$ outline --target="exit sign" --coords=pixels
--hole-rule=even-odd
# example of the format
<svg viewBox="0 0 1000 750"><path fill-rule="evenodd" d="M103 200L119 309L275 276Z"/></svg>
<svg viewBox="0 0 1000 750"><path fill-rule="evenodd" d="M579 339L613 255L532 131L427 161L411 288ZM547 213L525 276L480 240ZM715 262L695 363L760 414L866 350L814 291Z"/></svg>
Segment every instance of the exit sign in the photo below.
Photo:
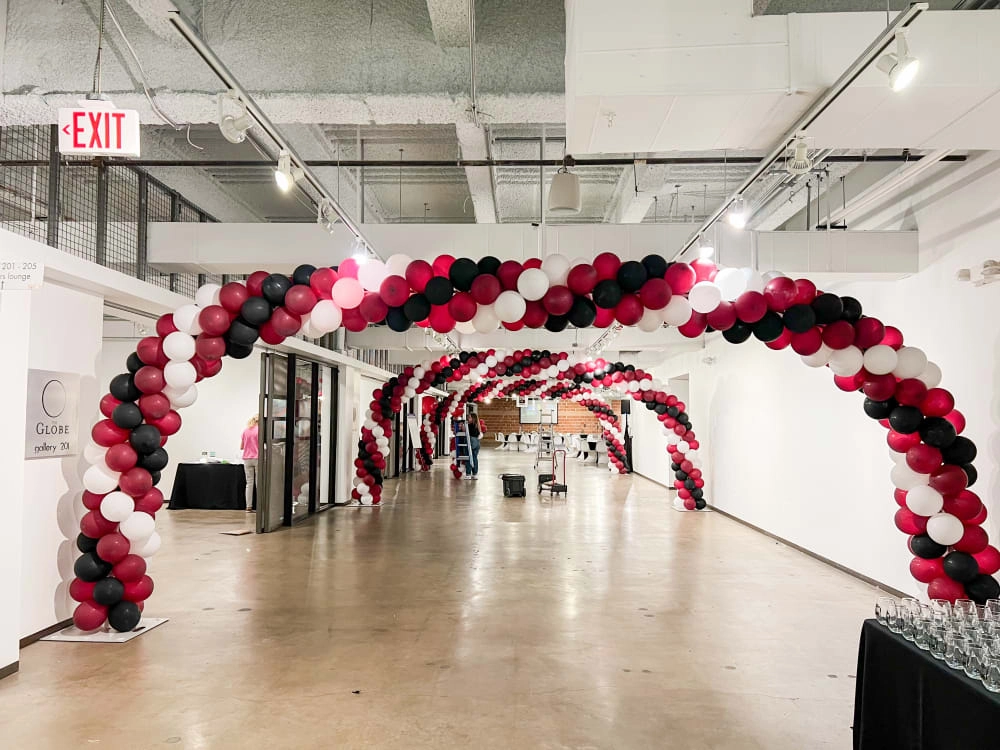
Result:
<svg viewBox="0 0 1000 750"><path fill-rule="evenodd" d="M140 153L140 124L138 112L133 110L122 110L111 107L88 107L84 108L60 108L58 112L59 153L99 156L117 156L138 157Z"/></svg>

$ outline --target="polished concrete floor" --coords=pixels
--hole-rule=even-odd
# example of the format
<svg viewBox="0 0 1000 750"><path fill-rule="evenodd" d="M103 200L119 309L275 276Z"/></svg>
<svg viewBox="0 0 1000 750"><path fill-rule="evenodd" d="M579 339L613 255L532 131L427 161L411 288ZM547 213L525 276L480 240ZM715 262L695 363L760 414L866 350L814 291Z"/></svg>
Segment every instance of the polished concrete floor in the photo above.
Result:
<svg viewBox="0 0 1000 750"><path fill-rule="evenodd" d="M849 747L857 637L875 597L870 587L717 514L673 512L661 487L638 477L612 477L606 470L570 463L567 499L502 498L498 472L520 469L531 478L531 457L484 449L480 481L452 481L443 467L389 483L382 508L338 508L292 530L261 536L227 536L219 533L248 523L244 514L200 511L161 512L164 546L151 569L157 588L146 612L171 621L125 645L38 643L22 650L21 673L0 682L0 747L21 749L268 748L638 748L794 750Z"/></svg>

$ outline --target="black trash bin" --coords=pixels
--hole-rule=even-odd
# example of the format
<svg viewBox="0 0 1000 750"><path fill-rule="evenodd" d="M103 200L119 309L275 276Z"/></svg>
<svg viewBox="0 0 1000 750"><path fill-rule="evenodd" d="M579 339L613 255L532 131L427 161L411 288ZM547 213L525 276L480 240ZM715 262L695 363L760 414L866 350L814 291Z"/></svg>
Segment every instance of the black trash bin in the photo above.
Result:
<svg viewBox="0 0 1000 750"><path fill-rule="evenodd" d="M502 474L500 477L503 483L503 493L505 497L526 497L525 479L524 475L516 474Z"/></svg>

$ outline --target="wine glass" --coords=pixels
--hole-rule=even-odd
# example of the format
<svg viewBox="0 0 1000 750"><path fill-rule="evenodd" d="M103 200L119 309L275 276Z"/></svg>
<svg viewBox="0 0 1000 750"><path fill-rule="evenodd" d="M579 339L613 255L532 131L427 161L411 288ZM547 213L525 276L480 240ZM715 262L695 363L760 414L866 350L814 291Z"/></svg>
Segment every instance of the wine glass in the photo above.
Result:
<svg viewBox="0 0 1000 750"><path fill-rule="evenodd" d="M986 657L982 647L969 645L966 649L966 657L964 666L964 670L967 676L973 679L981 679L985 670Z"/></svg>
<svg viewBox="0 0 1000 750"><path fill-rule="evenodd" d="M884 626L889 627L891 622L896 616L896 603L894 598L887 596L882 596L877 599L875 612L877 621Z"/></svg>
<svg viewBox="0 0 1000 750"><path fill-rule="evenodd" d="M994 655L989 655L986 659L982 680L984 687L991 692L1000 692L1000 656Z"/></svg>
<svg viewBox="0 0 1000 750"><path fill-rule="evenodd" d="M933 624L929 631L929 649L932 656L937 659L943 659L947 646L947 630L941 624Z"/></svg>
<svg viewBox="0 0 1000 750"><path fill-rule="evenodd" d="M945 655L945 661L948 666L954 669L963 669L965 662L965 653L967 642L964 636L952 632L946 640Z"/></svg>

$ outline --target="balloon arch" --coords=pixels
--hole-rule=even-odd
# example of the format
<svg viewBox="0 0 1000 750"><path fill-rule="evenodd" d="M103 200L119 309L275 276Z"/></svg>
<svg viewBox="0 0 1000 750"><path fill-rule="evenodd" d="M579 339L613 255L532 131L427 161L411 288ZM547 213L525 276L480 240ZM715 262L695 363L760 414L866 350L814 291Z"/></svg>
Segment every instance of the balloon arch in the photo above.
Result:
<svg viewBox="0 0 1000 750"><path fill-rule="evenodd" d="M976 446L961 434L966 422L948 391L938 387L942 373L919 348L904 346L901 331L863 313L858 300L819 291L811 281L743 268L721 268L706 259L671 264L658 254L623 263L614 253L602 253L590 261L557 255L521 262L439 256L431 263L396 254L386 262L346 260L335 269L301 265L289 276L258 271L243 282L201 286L194 301L159 319L155 335L142 339L99 403L105 418L94 425L84 455L90 465L83 475L82 515L70 595L79 602L72 619L81 630L95 630L106 622L119 632L134 629L153 586L145 562L161 546L154 519L164 500L156 485L168 460L165 444L182 426L178 411L197 400L196 381L219 374L224 356L247 358L258 339L273 346L298 333L314 339L340 328L358 332L375 323L402 332L414 325L464 333L544 328L550 331L620 324L651 332L672 324L688 339L716 330L733 345L755 338L774 350L790 348L810 367L829 367L837 388L864 394L864 412L884 426L893 459L897 527L909 537L910 571L932 598L985 600L1000 595L1000 554L982 527L988 511L969 487L976 482ZM488 380L451 395L440 413L424 419L419 456L426 469L433 449L433 426L452 408L491 389L535 389L581 398L592 385L617 386L658 412L669 434L674 462L691 499L702 501L696 441L680 416L684 410L650 376L620 363L591 362L563 353L492 351L446 357L408 369L374 393L360 442L354 494L378 500L389 419L403 399L476 373ZM519 376L523 383L499 386L495 378ZM610 418L603 421L615 447L616 429Z"/></svg>

